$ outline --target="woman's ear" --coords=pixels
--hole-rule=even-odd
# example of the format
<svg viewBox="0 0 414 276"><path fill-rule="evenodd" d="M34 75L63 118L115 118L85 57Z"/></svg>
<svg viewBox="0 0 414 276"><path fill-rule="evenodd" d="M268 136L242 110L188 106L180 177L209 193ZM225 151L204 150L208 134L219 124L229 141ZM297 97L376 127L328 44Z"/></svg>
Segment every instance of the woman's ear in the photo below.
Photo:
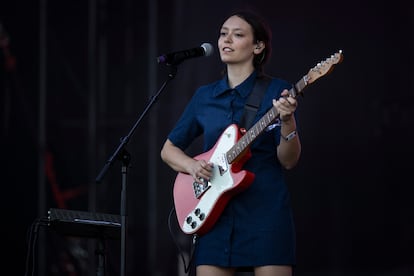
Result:
<svg viewBox="0 0 414 276"><path fill-rule="evenodd" d="M258 54L259 53L265 48L265 44L261 41L258 41L256 44L255 48L255 52Z"/></svg>

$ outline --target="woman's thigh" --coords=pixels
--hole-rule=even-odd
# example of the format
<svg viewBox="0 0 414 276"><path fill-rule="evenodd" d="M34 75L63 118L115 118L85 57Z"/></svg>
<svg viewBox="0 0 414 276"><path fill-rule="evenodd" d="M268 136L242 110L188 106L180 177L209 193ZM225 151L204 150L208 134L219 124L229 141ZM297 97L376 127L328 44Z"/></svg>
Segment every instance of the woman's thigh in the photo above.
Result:
<svg viewBox="0 0 414 276"><path fill-rule="evenodd" d="M227 268L215 266L207 265L198 265L196 269L196 275L199 276L233 276L235 271L235 269L231 268Z"/></svg>
<svg viewBox="0 0 414 276"><path fill-rule="evenodd" d="M264 266L254 268L255 276L292 276L292 266L272 265L270 266Z"/></svg>

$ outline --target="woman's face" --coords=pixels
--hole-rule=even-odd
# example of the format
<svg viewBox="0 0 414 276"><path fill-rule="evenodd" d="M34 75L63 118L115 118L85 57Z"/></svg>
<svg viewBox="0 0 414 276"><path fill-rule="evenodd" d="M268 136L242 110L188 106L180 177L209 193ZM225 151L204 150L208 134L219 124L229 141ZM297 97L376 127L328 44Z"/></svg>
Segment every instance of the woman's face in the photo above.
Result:
<svg viewBox="0 0 414 276"><path fill-rule="evenodd" d="M218 46L220 54L221 59L224 63L229 64L246 64L253 65L253 61L254 55L259 53L264 49L258 49L257 46L258 46L254 41L254 37L252 27L243 19L237 16L231 16L224 22L222 26L220 31L220 35L218 41Z"/></svg>

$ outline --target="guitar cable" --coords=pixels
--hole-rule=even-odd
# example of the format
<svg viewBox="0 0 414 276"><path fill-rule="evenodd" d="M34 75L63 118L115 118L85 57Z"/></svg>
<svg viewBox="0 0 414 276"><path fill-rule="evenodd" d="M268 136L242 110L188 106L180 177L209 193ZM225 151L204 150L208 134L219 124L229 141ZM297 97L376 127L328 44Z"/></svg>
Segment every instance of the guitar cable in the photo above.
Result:
<svg viewBox="0 0 414 276"><path fill-rule="evenodd" d="M24 276L29 276L29 272L32 276L34 275L35 267L35 252L38 235L39 226L47 226L49 221L45 218L36 218L32 224L27 234L27 246L28 244L26 255L25 272Z"/></svg>
<svg viewBox="0 0 414 276"><path fill-rule="evenodd" d="M192 262L193 264L193 259L196 245L197 245L198 240L198 236L197 234L193 234L192 242L190 248L190 257L188 265L186 263L182 248L180 246L176 238L173 233L171 223L171 219L172 215L176 208L172 207L168 217L168 225L170 234L178 250L184 266L184 272L188 275L191 268Z"/></svg>

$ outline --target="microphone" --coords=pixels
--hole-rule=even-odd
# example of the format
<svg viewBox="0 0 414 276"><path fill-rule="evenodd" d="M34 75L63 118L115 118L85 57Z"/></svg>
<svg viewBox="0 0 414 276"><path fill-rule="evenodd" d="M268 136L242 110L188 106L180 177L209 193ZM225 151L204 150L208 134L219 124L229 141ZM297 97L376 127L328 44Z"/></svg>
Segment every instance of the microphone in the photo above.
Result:
<svg viewBox="0 0 414 276"><path fill-rule="evenodd" d="M213 46L209 43L203 43L200 47L184 50L161 55L162 56L157 57L157 61L159 64L164 63L168 65L177 65L187 59L204 56L210 56L213 52Z"/></svg>

